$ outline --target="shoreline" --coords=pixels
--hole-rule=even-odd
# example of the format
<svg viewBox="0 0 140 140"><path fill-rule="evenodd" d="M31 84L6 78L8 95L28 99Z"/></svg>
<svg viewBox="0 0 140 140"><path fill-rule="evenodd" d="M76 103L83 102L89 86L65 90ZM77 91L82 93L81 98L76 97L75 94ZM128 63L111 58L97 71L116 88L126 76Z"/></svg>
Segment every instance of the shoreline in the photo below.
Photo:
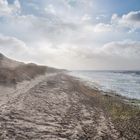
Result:
<svg viewBox="0 0 140 140"><path fill-rule="evenodd" d="M115 128L119 131L121 132L119 133L127 139L133 140L134 139L138 140L140 135L140 100L137 99L133 99L122 96L114 93L106 92L97 89L96 87L95 89L91 87L82 80L81 79L74 76L70 76L74 79L78 80L78 82L82 84L86 88L92 91L91 94L87 94L90 96L94 96L95 97L92 93L96 93L100 96L97 96L96 98L101 105L109 116L110 116Z"/></svg>
<svg viewBox="0 0 140 140"><path fill-rule="evenodd" d="M76 71L72 71L67 74L69 74L73 76L78 78L83 81L92 88L99 88L97 89L101 91L99 92L107 93L111 94L109 93L115 94L119 96L122 96L122 98L137 100L140 100L140 90L139 79L140 81L139 73L135 74L137 73L133 71L129 72L127 71L121 72L123 71L119 72L119 71L114 73L113 71L82 71L84 72Z"/></svg>
<svg viewBox="0 0 140 140"><path fill-rule="evenodd" d="M79 82L83 82L83 84L84 84L90 88L94 90L98 90L101 94L105 96L109 96L119 98L119 99L125 101L123 102L129 103L133 105L137 105L140 106L140 99L127 97L128 96L124 96L120 94L115 92L116 91L105 91L99 88L94 85L91 85L89 80L86 80L82 78L72 75L68 73L65 73L72 77L79 81Z"/></svg>

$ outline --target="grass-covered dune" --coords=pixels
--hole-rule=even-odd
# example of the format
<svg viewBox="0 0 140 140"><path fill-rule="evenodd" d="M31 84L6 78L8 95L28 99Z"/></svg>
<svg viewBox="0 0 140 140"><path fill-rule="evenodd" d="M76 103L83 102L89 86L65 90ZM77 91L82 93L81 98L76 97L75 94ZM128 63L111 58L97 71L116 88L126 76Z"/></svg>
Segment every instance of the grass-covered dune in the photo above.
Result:
<svg viewBox="0 0 140 140"><path fill-rule="evenodd" d="M3 84L15 84L16 82L20 82L24 80L29 80L36 77L37 76L43 74L45 74L47 68L44 66L40 66L29 64L25 64L27 65L22 65L12 69L8 68L1 68L0 71L0 83Z"/></svg>
<svg viewBox="0 0 140 140"><path fill-rule="evenodd" d="M52 73L57 71L61 71L60 70L53 68L45 66L42 66L31 63L27 64L10 59L6 57L2 54L0 54L0 84L6 85L15 84L18 82L20 82L24 80L29 80L34 78L39 75L42 75L46 73Z"/></svg>

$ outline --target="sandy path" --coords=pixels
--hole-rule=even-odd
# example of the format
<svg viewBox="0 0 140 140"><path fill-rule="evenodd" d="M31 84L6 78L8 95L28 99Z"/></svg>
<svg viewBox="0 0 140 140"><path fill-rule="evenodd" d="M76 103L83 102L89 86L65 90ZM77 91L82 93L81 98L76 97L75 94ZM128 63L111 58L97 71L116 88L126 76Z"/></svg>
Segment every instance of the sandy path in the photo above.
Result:
<svg viewBox="0 0 140 140"><path fill-rule="evenodd" d="M11 100L3 105L0 109L0 140L118 140L119 136L117 132L114 128L110 120L105 114L101 107L98 104L95 98L82 93L83 92L80 86L70 77L63 74L56 74L58 75L53 75L43 80L29 89L25 92L16 96Z"/></svg>
<svg viewBox="0 0 140 140"><path fill-rule="evenodd" d="M3 105L4 106L6 103L6 106L9 101L10 103L12 99L13 100L20 94L22 94L26 92L33 87L41 82L47 79L48 77L56 75L56 73L51 73L53 74L48 74L39 76L35 78L30 81L24 81L19 83L15 86L11 86L7 87L0 85L0 105L1 109Z"/></svg>

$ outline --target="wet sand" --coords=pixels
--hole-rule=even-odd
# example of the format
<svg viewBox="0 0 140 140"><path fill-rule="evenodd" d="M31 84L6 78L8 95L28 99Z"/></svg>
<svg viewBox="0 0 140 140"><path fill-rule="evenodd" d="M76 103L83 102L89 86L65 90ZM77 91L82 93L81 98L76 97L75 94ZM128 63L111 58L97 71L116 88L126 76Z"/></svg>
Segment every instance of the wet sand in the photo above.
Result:
<svg viewBox="0 0 140 140"><path fill-rule="evenodd" d="M22 86L19 86L17 91L8 93L10 89L2 92L2 87L0 93L1 98L0 107L0 140L126 140L115 127L112 122L110 117L102 105L101 101L100 99L102 95L96 90L91 89L72 77L62 73L58 73L47 76L43 76L29 82L25 82Z"/></svg>

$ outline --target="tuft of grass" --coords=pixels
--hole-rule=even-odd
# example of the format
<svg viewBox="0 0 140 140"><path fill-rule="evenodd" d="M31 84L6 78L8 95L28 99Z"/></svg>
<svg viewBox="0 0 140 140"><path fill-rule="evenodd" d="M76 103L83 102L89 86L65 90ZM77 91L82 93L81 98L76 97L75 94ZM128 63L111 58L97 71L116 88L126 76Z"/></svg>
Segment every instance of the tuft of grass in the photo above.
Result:
<svg viewBox="0 0 140 140"><path fill-rule="evenodd" d="M120 135L126 138L131 140L132 139L139 140L140 136L140 107L135 105L135 106L131 104L131 100L129 103L124 101L124 100L119 97L119 98L106 95L107 96L103 96L101 100L103 105L105 109L109 114L112 119L112 123L113 121L114 125L116 128L120 133Z"/></svg>
<svg viewBox="0 0 140 140"><path fill-rule="evenodd" d="M114 119L115 119L119 118L124 120L127 119L131 119L129 118L136 116L139 112L140 114L140 110L139 106L136 106L135 104L135 106L130 103L132 102L126 102L122 99L116 98L118 97L103 96L102 99L103 103L105 104L106 108L109 112L113 118Z"/></svg>

